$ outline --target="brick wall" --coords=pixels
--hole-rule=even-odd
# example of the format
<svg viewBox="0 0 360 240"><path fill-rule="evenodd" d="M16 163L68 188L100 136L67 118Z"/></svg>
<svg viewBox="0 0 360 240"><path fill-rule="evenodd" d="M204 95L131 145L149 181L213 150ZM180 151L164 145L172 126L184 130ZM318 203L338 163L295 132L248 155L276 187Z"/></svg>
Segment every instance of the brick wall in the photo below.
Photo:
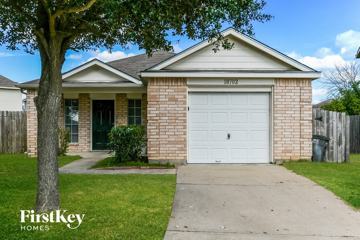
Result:
<svg viewBox="0 0 360 240"><path fill-rule="evenodd" d="M274 94L274 106L273 110L274 114L274 158L276 161L281 160L288 160L311 159L312 151L312 145L311 141L312 135L312 93L311 82L310 80L288 79L279 79L275 81Z"/></svg>
<svg viewBox="0 0 360 240"><path fill-rule="evenodd" d="M155 78L149 80L148 85L147 99L148 99L147 119L148 123L147 127L148 147L148 157L150 161L169 161L175 163L185 163L187 158L187 145L186 141L187 135L187 91L186 80L182 78Z"/></svg>
<svg viewBox="0 0 360 240"><path fill-rule="evenodd" d="M37 155L37 114L36 107L34 101L34 97L37 95L35 90L29 90L27 91L26 102L27 122L27 151L28 155L33 156Z"/></svg>

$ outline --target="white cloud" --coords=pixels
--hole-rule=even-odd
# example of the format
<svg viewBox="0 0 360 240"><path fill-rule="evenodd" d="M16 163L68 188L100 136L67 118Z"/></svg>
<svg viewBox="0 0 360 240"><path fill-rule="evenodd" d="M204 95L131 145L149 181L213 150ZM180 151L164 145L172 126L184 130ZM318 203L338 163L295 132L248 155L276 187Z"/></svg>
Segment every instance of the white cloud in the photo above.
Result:
<svg viewBox="0 0 360 240"><path fill-rule="evenodd" d="M323 48L318 49L315 54L318 57L325 57L329 55L333 55L334 54L332 50L331 49L326 47L321 47Z"/></svg>
<svg viewBox="0 0 360 240"><path fill-rule="evenodd" d="M84 56L82 54L71 54L67 56L67 59L75 60L79 60Z"/></svg>
<svg viewBox="0 0 360 240"><path fill-rule="evenodd" d="M0 52L0 57L8 57L15 56L15 54L7 52Z"/></svg>
<svg viewBox="0 0 360 240"><path fill-rule="evenodd" d="M102 51L98 50L91 52L92 57L91 57L86 61L89 61L95 58L105 62L116 60L128 57L134 56L136 54L130 53L128 54L124 52L120 51L113 51L111 52L107 50Z"/></svg>
<svg viewBox="0 0 360 240"><path fill-rule="evenodd" d="M313 97L323 97L327 95L328 94L328 90L324 88L314 88L313 87L312 92Z"/></svg>
<svg viewBox="0 0 360 240"><path fill-rule="evenodd" d="M341 33L336 36L336 42L335 40L336 46L338 46L340 48L340 52L341 54L354 57L357 51L357 50L360 46L360 32L352 30L348 30L348 31Z"/></svg>
<svg viewBox="0 0 360 240"><path fill-rule="evenodd" d="M324 48L320 48L316 53L314 56L302 56L296 52L292 52L287 55L315 69L320 70L330 69L335 67L337 65L342 65L346 63L346 62L342 56L338 54L334 54L331 50L332 49Z"/></svg>

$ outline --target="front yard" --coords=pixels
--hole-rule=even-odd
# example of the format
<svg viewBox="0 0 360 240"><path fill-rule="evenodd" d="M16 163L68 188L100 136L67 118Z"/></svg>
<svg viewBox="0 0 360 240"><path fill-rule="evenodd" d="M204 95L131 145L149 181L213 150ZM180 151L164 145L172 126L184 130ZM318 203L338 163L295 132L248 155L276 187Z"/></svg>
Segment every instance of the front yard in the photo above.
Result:
<svg viewBox="0 0 360 240"><path fill-rule="evenodd" d="M303 162L288 162L284 164L286 168L306 177L323 186L333 192L338 196L351 205L356 208L360 209L360 154L352 154L350 158L350 163L348 164L325 163Z"/></svg>
<svg viewBox="0 0 360 240"><path fill-rule="evenodd" d="M36 159L28 158L24 155L0 155L0 239L162 239L170 216L175 187L175 175L78 175L66 174L60 176L61 209L65 209L72 213L86 213L84 220L79 229L71 230L63 224L49 224L50 231L21 231L19 217L20 210L33 209L36 192ZM59 160L61 165L73 161L77 157L64 157Z"/></svg>

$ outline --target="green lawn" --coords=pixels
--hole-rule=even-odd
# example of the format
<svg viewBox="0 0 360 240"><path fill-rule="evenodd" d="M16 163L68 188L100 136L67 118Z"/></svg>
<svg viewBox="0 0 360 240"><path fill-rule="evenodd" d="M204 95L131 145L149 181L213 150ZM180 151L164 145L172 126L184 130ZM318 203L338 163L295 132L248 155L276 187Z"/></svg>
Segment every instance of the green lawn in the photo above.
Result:
<svg viewBox="0 0 360 240"><path fill-rule="evenodd" d="M175 187L175 175L75 175L65 174L60 176L61 209L65 209L72 213L86 213L82 226L75 230L70 230L63 224L50 224L50 230L45 232L37 231L29 232L20 230L19 209L33 209L36 191L36 160L22 155L0 155L0 239L132 239L162 239L170 216ZM64 157L59 161L62 165L77 158L75 157Z"/></svg>
<svg viewBox="0 0 360 240"><path fill-rule="evenodd" d="M335 163L325 163L303 162L288 162L284 164L286 168L306 177L323 186L333 192L338 196L354 207L360 209L360 154L352 154L350 158L350 163L337 164Z"/></svg>
<svg viewBox="0 0 360 240"><path fill-rule="evenodd" d="M174 168L176 167L172 164L168 163L164 164L160 163L150 163L138 161L132 161L120 163L116 163L114 160L114 157L108 157L96 163L92 168L100 168L119 167L139 167L158 168Z"/></svg>

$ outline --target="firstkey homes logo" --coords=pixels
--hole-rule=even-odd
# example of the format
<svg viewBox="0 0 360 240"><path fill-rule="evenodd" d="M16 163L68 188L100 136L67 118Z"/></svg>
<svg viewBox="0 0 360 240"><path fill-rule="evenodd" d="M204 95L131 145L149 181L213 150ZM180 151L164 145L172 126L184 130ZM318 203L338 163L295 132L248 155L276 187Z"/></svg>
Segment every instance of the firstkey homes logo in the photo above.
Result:
<svg viewBox="0 0 360 240"><path fill-rule="evenodd" d="M76 229L82 224L85 214L78 214L70 213L66 210L57 210L49 212L37 213L33 210L20 210L20 216L21 230L34 231L38 230L43 231L48 231L50 228L48 224L53 223L61 223L66 225L70 229ZM37 225L31 225L35 223Z"/></svg>

